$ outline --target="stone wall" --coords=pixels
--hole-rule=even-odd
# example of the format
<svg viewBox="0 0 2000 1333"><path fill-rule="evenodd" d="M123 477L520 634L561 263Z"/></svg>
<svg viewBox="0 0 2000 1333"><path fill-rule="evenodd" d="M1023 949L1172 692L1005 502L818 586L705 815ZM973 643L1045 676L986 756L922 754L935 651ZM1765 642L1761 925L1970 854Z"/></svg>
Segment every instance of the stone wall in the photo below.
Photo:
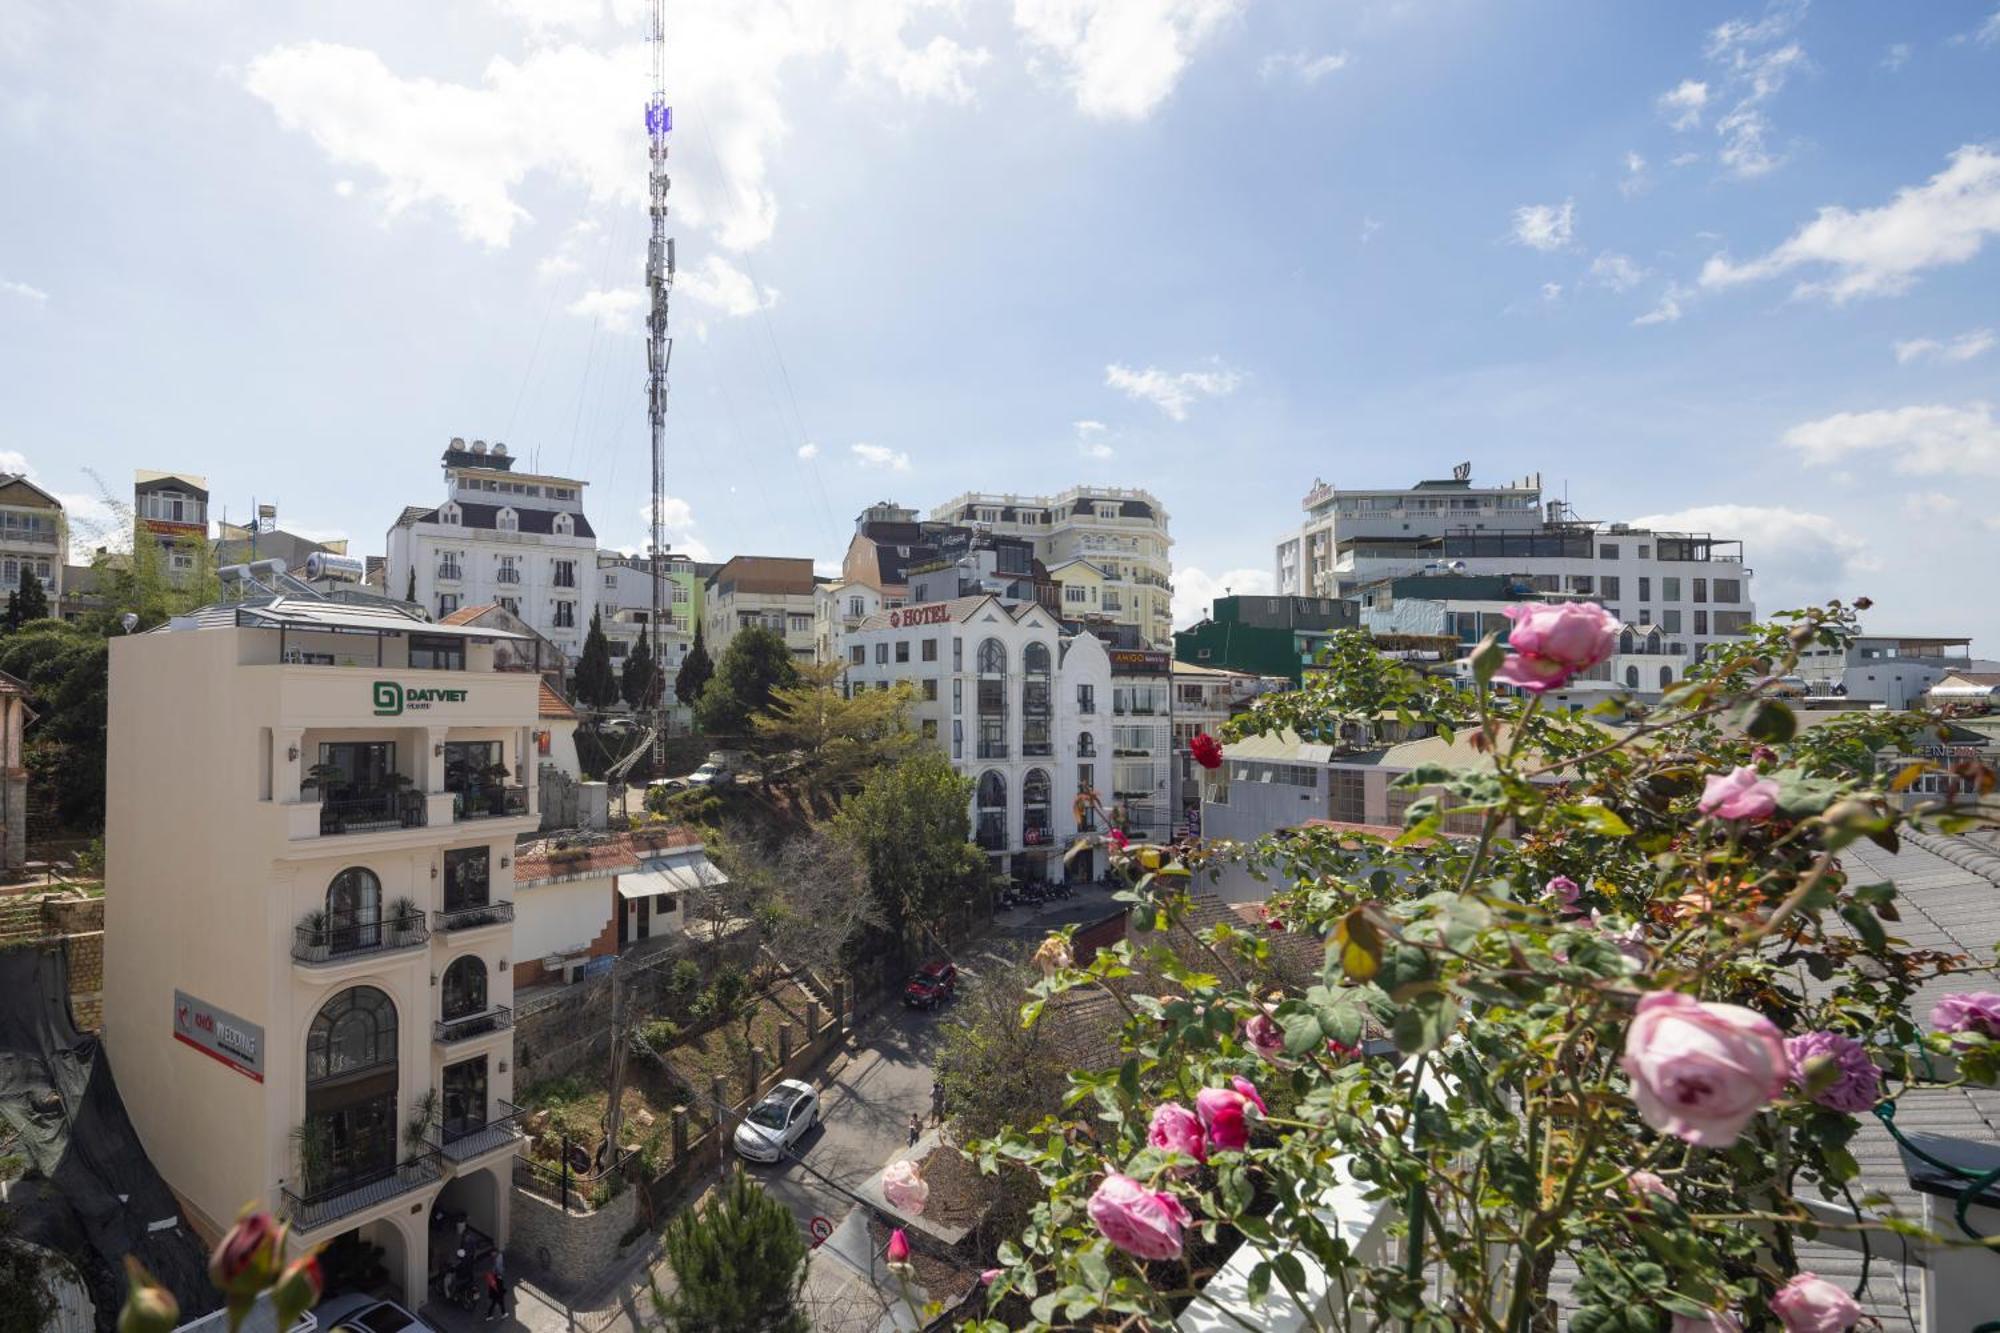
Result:
<svg viewBox="0 0 2000 1333"><path fill-rule="evenodd" d="M561 1292L570 1293L590 1283L617 1260L620 1239L637 1224L638 1191L628 1186L598 1210L574 1207L566 1209L532 1191L513 1186L510 1252L514 1259Z"/></svg>
<svg viewBox="0 0 2000 1333"><path fill-rule="evenodd" d="M594 1060L601 1064L609 1055L610 977L600 976L582 980L547 997L536 997L530 1004L517 1004L514 1041L517 1088L573 1072Z"/></svg>

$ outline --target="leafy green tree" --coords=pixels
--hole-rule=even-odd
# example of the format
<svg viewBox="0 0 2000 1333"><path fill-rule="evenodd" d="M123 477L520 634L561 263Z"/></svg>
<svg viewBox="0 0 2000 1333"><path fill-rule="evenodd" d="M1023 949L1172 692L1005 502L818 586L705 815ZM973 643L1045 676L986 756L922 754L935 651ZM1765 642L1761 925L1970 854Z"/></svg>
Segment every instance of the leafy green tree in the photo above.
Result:
<svg viewBox="0 0 2000 1333"><path fill-rule="evenodd" d="M81 832L101 830L104 814L105 733L108 699L108 657L106 640L86 627L46 618L29 622L0 641L0 669L29 687L29 703L38 716L24 744L24 758L35 786L53 794L58 818L65 828Z"/></svg>
<svg viewBox="0 0 2000 1333"><path fill-rule="evenodd" d="M876 769L835 818L835 830L861 855L885 925L900 938L933 926L983 884L987 873L985 858L970 844L972 780L955 772L943 752L924 746L898 763Z"/></svg>
<svg viewBox="0 0 2000 1333"><path fill-rule="evenodd" d="M11 632L32 621L47 618L50 613L48 598L41 582L25 561L20 572L20 583L18 589L9 591L4 620L7 630Z"/></svg>
<svg viewBox="0 0 2000 1333"><path fill-rule="evenodd" d="M706 649L701 625L697 624L693 644L677 673L675 684L675 695L683 705L692 707L697 704L706 685L713 675L714 667Z"/></svg>
<svg viewBox="0 0 2000 1333"><path fill-rule="evenodd" d="M139 616L135 632L153 628L176 616L217 601L221 593L212 552L207 542L192 540L173 544L175 550L183 551L192 559L189 569L170 570L166 551L151 534L138 533L129 552L101 551L92 563L101 605L89 621L100 634L122 633L121 617L128 612Z"/></svg>
<svg viewBox="0 0 2000 1333"><path fill-rule="evenodd" d="M696 710L698 726L710 735L741 736L750 733L752 715L768 707L774 691L791 687L797 682L797 668L781 635L762 626L742 630L731 639L712 677L703 688Z"/></svg>
<svg viewBox="0 0 2000 1333"><path fill-rule="evenodd" d="M738 1168L700 1209L676 1213L663 1234L663 1247L678 1284L671 1294L653 1293L656 1309L669 1333L808 1333L811 1324L798 1304L805 1279L807 1250L792 1214Z"/></svg>
<svg viewBox="0 0 2000 1333"><path fill-rule="evenodd" d="M625 702L635 711L644 708L651 698L656 674L649 636L642 634L633 651L628 655L622 667L621 690Z"/></svg>
<svg viewBox="0 0 2000 1333"><path fill-rule="evenodd" d="M610 660L608 641L603 631L600 610L594 613L576 671L575 688L577 697L594 708L607 708L619 699L619 684Z"/></svg>
<svg viewBox="0 0 2000 1333"><path fill-rule="evenodd" d="M55 1302L49 1283L45 1263L40 1253L17 1236L14 1217L0 1209L0 1333L39 1333L54 1310Z"/></svg>
<svg viewBox="0 0 2000 1333"><path fill-rule="evenodd" d="M908 725L907 710L913 696L906 685L890 691L862 690L847 698L836 683L843 669L838 663L804 667L797 685L774 690L766 708L751 717L758 748L768 753L799 756L798 780L811 792L842 792L858 787L864 775L878 767L892 765L915 750L922 741Z"/></svg>

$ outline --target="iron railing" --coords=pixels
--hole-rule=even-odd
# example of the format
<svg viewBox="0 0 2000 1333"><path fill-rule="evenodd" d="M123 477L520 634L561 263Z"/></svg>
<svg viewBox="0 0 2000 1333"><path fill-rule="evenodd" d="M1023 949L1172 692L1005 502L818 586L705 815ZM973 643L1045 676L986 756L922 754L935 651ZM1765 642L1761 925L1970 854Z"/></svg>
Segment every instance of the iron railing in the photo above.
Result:
<svg viewBox="0 0 2000 1333"><path fill-rule="evenodd" d="M1001 816L982 816L978 823L975 839L976 845L985 850L1005 850L1007 843L1006 829Z"/></svg>
<svg viewBox="0 0 2000 1333"><path fill-rule="evenodd" d="M1009 745L1005 742L982 741L977 744L977 757L981 759L1007 759L1009 754Z"/></svg>
<svg viewBox="0 0 2000 1333"><path fill-rule="evenodd" d="M424 913L416 912L372 922L315 928L303 924L296 926L292 957L309 965L344 961L353 957L426 944L430 936Z"/></svg>
<svg viewBox="0 0 2000 1333"><path fill-rule="evenodd" d="M434 1040L440 1044L449 1044L513 1027L514 1012L509 1007L499 1006L478 1013L450 1019L434 1020Z"/></svg>
<svg viewBox="0 0 2000 1333"><path fill-rule="evenodd" d="M431 915L434 930L445 932L511 922L515 919L514 904L508 900L436 911Z"/></svg>
<svg viewBox="0 0 2000 1333"><path fill-rule="evenodd" d="M348 795L323 800L320 807L320 831L323 836L422 827L427 824L427 803L421 793L385 790L376 792Z"/></svg>
<svg viewBox="0 0 2000 1333"><path fill-rule="evenodd" d="M525 787L509 786L490 786L457 792L454 804L454 819L461 820L524 815L528 813L528 794Z"/></svg>
<svg viewBox="0 0 2000 1333"><path fill-rule="evenodd" d="M311 1231L346 1216L377 1206L400 1195L419 1190L443 1179L443 1167L435 1151L355 1177L351 1176L308 1192L296 1192L289 1186L281 1187L281 1210L298 1231Z"/></svg>
<svg viewBox="0 0 2000 1333"><path fill-rule="evenodd" d="M439 1154L452 1163L461 1163L519 1140L523 1136L518 1124L526 1114L523 1109L511 1103L495 1098L490 1104L494 1112L478 1124L434 1125L431 1130L431 1141Z"/></svg>
<svg viewBox="0 0 2000 1333"><path fill-rule="evenodd" d="M565 1139L560 1146L561 1161L551 1163L524 1154L514 1157L513 1174L515 1184L569 1207L573 1198L583 1204L593 1206L600 1189L608 1191L624 1173L637 1154L636 1150L611 1154L608 1161L600 1164L592 1163L582 1149Z"/></svg>

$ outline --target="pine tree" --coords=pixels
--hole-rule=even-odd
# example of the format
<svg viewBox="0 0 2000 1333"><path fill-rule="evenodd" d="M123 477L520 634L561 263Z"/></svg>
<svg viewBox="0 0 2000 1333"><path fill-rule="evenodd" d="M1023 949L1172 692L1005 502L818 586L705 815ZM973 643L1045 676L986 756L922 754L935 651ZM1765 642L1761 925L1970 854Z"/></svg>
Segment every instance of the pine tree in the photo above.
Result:
<svg viewBox="0 0 2000 1333"><path fill-rule="evenodd" d="M798 1304L806 1273L806 1247L791 1211L771 1197L739 1168L699 1211L685 1210L675 1215L663 1234L663 1247L678 1284L671 1294L655 1295L656 1307L669 1333L809 1333L810 1323Z"/></svg>
<svg viewBox="0 0 2000 1333"><path fill-rule="evenodd" d="M652 696L655 671L649 638L642 634L634 650L626 657L622 672L622 694L629 707L636 711L644 709Z"/></svg>
<svg viewBox="0 0 2000 1333"><path fill-rule="evenodd" d="M576 671L575 691L578 698L592 707L602 709L614 704L619 696L619 685L610 660L608 641L602 629L601 612L595 610Z"/></svg>
<svg viewBox="0 0 2000 1333"><path fill-rule="evenodd" d="M704 687L695 711L700 729L711 736L745 737L751 729L750 717L768 707L774 690L789 688L797 683L797 667L782 635L762 626L744 629L732 636L712 679Z"/></svg>
<svg viewBox="0 0 2000 1333"><path fill-rule="evenodd" d="M696 703L714 670L712 662L706 650L701 626L697 623L693 645L678 671L675 686L675 694L681 703L691 707Z"/></svg>
<svg viewBox="0 0 2000 1333"><path fill-rule="evenodd" d="M21 572L18 592L10 595L7 615L10 627L17 627L25 623L49 617L50 610L47 594L40 580L24 562Z"/></svg>

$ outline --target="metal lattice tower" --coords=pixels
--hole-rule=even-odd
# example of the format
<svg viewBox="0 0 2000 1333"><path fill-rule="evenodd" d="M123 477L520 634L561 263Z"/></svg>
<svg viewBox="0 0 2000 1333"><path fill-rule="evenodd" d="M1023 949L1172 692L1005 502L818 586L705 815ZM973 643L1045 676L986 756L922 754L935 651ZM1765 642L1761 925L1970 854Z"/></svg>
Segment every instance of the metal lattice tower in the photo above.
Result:
<svg viewBox="0 0 2000 1333"><path fill-rule="evenodd" d="M668 712L664 624L671 604L663 589L666 542L664 529L665 477L665 425L672 340L668 334L669 297L674 277L674 243L666 234L670 180L667 169L672 113L666 101L664 0L651 0L652 93L646 109L650 164L649 170L651 227L646 278L650 300L648 328L648 394L651 453L650 569L652 584L650 636L655 675L653 769L657 777L664 765Z"/></svg>

